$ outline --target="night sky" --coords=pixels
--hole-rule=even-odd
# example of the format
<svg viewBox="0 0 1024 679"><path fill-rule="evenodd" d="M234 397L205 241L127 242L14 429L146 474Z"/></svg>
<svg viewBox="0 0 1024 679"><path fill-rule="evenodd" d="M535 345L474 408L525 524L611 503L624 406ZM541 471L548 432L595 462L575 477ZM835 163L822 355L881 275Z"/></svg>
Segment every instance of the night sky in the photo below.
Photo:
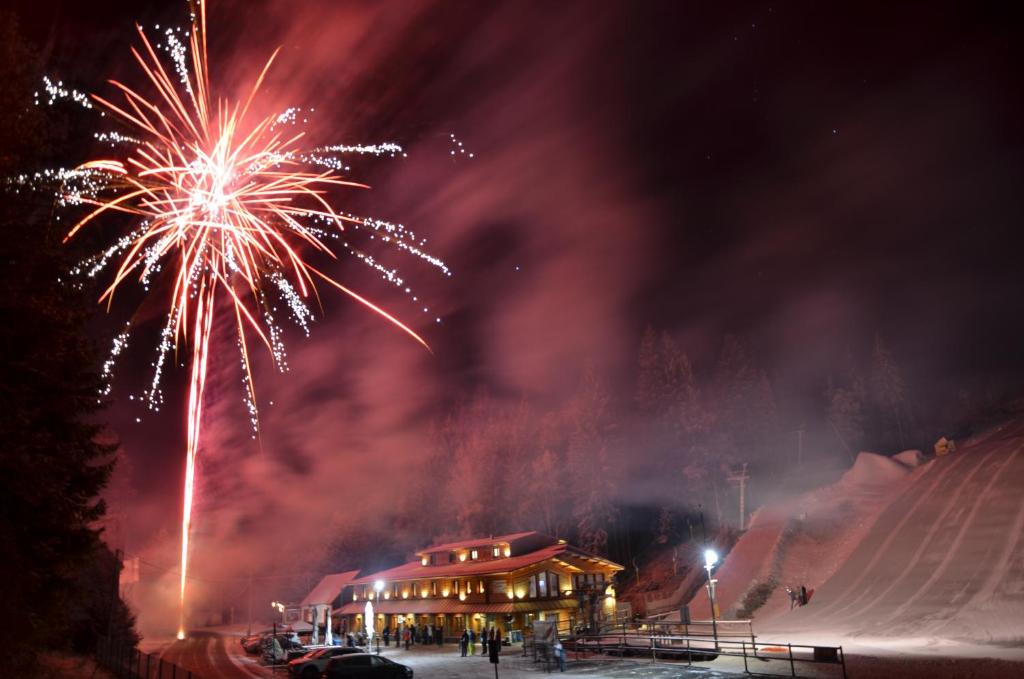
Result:
<svg viewBox="0 0 1024 679"><path fill-rule="evenodd" d="M383 513L406 477L431 473L418 462L432 422L463 396L480 390L553 408L572 393L587 362L622 390L632 390L638 342L647 324L673 332L700 370L709 371L724 333L744 335L790 410L821 393L831 366L848 350L865 350L876 332L885 337L923 401L989 382L1013 390L1024 368L1019 342L1024 306L1018 232L1022 215L1022 92L1010 11L979 3L667 2L235 2L211 2L211 51L222 81L233 87L278 45L285 47L267 85L276 102L317 106L314 134L347 142L394 140L406 145L410 158L353 162L353 172L375 188L352 197L352 210L404 223L429 236L429 249L452 265L453 278L394 256L429 315L351 260L341 260L334 273L424 332L434 356L341 298L324 297L324 311L309 340L290 334L290 374L277 377L262 356L256 368L256 387L265 401L260 447L251 440L243 412L236 355L227 333L219 338L229 355L214 374L196 541L261 568L277 563L252 545L264 533L313 536L297 527L338 512L341 497L368 486L380 488L336 520L357 521ZM110 420L127 457L119 482L129 546L161 561L177 543L182 441L181 412L172 406L155 417L125 398L148 379L148 339L142 338L119 376ZM53 74L91 90L112 73L128 79L132 23L178 23L184 3L18 2L15 9ZM139 303L130 299L96 330L105 333ZM475 158L449 156L453 132ZM181 386L169 381L168 404L181 402Z"/></svg>

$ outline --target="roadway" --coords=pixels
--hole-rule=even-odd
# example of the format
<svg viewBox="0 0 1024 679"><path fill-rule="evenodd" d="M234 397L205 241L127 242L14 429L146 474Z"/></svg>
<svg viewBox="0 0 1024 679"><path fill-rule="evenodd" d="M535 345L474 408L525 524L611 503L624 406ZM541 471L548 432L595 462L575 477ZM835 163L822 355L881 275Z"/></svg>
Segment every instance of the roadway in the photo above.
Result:
<svg viewBox="0 0 1024 679"><path fill-rule="evenodd" d="M200 679L266 679L273 676L269 669L260 667L251 656L245 657L236 637L223 635L213 632L198 631L190 633L185 640L175 641L163 650L162 656L165 661L171 662L188 671ZM286 676L279 671L277 676ZM234 645L230 650L228 644ZM164 679L170 676L165 673ZM176 679L184 679L179 675Z"/></svg>

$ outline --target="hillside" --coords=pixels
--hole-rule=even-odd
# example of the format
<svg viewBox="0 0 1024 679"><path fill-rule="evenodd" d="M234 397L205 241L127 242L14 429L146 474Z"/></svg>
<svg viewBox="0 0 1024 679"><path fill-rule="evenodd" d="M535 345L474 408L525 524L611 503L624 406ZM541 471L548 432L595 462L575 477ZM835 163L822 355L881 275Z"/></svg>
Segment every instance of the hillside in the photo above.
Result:
<svg viewBox="0 0 1024 679"><path fill-rule="evenodd" d="M751 586L763 583L762 592L772 591L762 606L753 612L759 634L780 638L797 637L842 643L853 641L884 647L914 646L965 643L1004 647L1019 644L1024 635L1024 482L1024 420L1018 419L961 443L956 453L921 463L912 451L890 459L864 452L839 482L779 505L763 508L718 571L720 608L726 617L735 616ZM803 585L814 592L808 605L791 611L784 587ZM704 617L709 605L703 590L690 603L696 617Z"/></svg>

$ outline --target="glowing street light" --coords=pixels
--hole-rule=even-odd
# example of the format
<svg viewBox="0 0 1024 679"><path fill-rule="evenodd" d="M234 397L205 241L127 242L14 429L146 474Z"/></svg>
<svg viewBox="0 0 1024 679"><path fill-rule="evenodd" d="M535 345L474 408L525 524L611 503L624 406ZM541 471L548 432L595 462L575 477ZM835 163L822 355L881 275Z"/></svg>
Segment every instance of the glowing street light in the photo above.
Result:
<svg viewBox="0 0 1024 679"><path fill-rule="evenodd" d="M717 627L715 605L715 586L718 581L711 577L713 568L718 561L718 554L712 549L706 549L704 553L705 565L708 581L707 585L710 605L711 607L711 617L713 632L713 636L715 640L715 645L717 650Z"/></svg>
<svg viewBox="0 0 1024 679"><path fill-rule="evenodd" d="M373 587L376 593L376 600L379 608L380 602L381 594L385 587L384 580L379 579L374 582ZM375 635L377 638L377 653L380 654L380 641L379 637L376 633L376 619L374 618L371 622L371 626L374 632L371 637L371 641Z"/></svg>

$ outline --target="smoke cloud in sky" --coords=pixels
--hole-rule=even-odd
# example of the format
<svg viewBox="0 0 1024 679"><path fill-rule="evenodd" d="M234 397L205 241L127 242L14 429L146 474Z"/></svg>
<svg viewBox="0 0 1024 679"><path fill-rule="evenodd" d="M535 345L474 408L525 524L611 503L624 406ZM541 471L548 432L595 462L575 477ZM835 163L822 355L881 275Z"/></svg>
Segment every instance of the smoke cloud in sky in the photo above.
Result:
<svg viewBox="0 0 1024 679"><path fill-rule="evenodd" d="M267 107L314 106L309 135L318 141L403 143L409 158L351 160L352 175L374 188L345 194L343 209L409 225L453 268L451 279L401 253L366 247L402 272L418 302L344 255L328 272L423 332L434 354L340 295L324 288L310 338L288 331L288 374L276 374L267 356L258 353L254 373L262 411L259 441L250 437L235 346L227 330L217 337L220 359L211 373L195 522L194 571L199 579L319 570L332 526L386 523L417 480L442 472L425 464L431 428L459 400L481 390L510 403L524 398L540 411L559 407L575 392L585 364L592 364L621 396L632 393L638 342L646 324L669 330L706 374L725 333L744 334L790 410L817 399L836 361L881 331L905 363L909 378L936 394L1000 375L1010 382L1022 373L1012 327L1021 323L1020 273L1010 244L1019 216L1021 88L1008 60L1008 21L980 11L967 17L909 6L884 10L893 32L875 29L878 7L827 9L811 2L777 7L759 4L647 3L308 2L213 0L209 18L214 77L240 90L279 44L282 49L266 84ZM183 451L180 384L168 380L167 409L153 416L125 398L148 379L146 344L140 340L118 379L111 421L127 459L112 506L123 518L127 548L169 568L176 560ZM87 18L69 4L24 12L54 65L72 63L77 50L110 54L109 63L89 62L88 83L98 83L112 69L124 79L132 21L176 23L179 2L142 10L127 3L99 2ZM651 479L626 480L621 493L630 500L653 491ZM443 496L420 508L446 522ZM70 27L92 21L106 29L89 37ZM451 155L453 133L474 156Z"/></svg>

